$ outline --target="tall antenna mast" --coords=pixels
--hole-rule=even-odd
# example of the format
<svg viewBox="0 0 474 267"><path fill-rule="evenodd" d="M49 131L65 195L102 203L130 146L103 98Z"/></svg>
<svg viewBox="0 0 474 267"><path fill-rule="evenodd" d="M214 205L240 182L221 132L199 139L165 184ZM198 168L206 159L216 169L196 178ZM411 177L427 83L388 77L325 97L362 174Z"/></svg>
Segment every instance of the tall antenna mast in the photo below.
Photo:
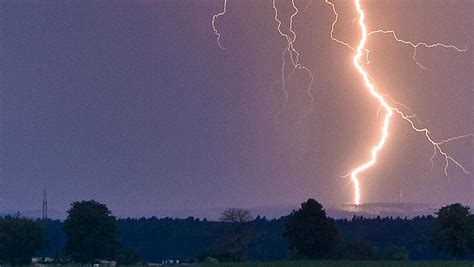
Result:
<svg viewBox="0 0 474 267"><path fill-rule="evenodd" d="M46 189L44 188L43 200L42 205L42 220L47 220L48 218L48 207L47 200Z"/></svg>

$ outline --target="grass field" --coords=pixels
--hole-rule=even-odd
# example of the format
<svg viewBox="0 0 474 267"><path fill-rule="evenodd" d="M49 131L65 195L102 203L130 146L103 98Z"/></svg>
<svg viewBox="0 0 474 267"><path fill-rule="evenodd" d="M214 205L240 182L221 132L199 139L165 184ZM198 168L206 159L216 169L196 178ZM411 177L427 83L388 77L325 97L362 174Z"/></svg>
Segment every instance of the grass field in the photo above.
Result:
<svg viewBox="0 0 474 267"><path fill-rule="evenodd" d="M233 267L305 267L377 267L404 267L402 266L412 267L474 267L474 262L435 261L368 261L314 261L312 262L269 262L235 263L225 263L217 264L214 266ZM211 266L204 264L200 266Z"/></svg>

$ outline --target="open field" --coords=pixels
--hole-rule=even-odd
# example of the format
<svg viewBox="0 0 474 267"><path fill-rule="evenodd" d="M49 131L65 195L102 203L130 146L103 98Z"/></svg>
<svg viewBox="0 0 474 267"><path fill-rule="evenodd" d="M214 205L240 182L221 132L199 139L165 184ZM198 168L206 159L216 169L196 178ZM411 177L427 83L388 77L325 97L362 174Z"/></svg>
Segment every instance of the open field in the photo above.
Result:
<svg viewBox="0 0 474 267"><path fill-rule="evenodd" d="M470 261L463 261L459 262L449 261L383 261L314 261L312 262L266 262L244 263L224 263L218 264L215 266L236 267L308 267L380 267L432 267L474 267L474 262ZM204 264L200 266L210 266L205 264Z"/></svg>

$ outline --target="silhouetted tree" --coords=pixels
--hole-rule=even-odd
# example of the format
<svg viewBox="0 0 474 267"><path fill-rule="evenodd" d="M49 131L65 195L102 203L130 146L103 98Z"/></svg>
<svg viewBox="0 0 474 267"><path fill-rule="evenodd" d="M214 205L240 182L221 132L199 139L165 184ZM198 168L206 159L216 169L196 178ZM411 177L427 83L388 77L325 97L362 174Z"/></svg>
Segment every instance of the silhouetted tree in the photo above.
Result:
<svg viewBox="0 0 474 267"><path fill-rule="evenodd" d="M437 213L438 216L431 236L431 241L434 246L450 254L454 258L461 259L469 254L474 252L474 217L470 212L468 206L464 206L458 203L456 203L441 208Z"/></svg>
<svg viewBox="0 0 474 267"><path fill-rule="evenodd" d="M4 263L14 265L26 265L31 263L31 259L35 256L36 252L45 247L46 243L42 226L37 222L28 219L22 218L18 215L14 217L8 216L0 219L0 263Z"/></svg>
<svg viewBox="0 0 474 267"><path fill-rule="evenodd" d="M90 200L92 201L73 202L71 208L68 212L68 216L64 223L63 229L66 235L65 254L71 258L74 262L83 263L92 263L99 259L105 259L110 260L115 257L118 246L116 226L116 221L115 217L111 215L111 211L103 204Z"/></svg>
<svg viewBox="0 0 474 267"><path fill-rule="evenodd" d="M231 258L223 260L242 261L245 256L245 250L248 240L250 232L249 226L249 222L253 219L250 211L246 209L238 208L229 208L222 213L220 220L226 224L227 232L225 237L225 241L224 248L220 248L222 255L226 255Z"/></svg>
<svg viewBox="0 0 474 267"><path fill-rule="evenodd" d="M288 217L284 237L288 240L290 252L296 250L298 255L312 259L329 258L335 250L339 240L338 230L332 220L327 217L322 205L313 199L309 199L309 200L301 204L301 208L297 211L293 211Z"/></svg>
<svg viewBox="0 0 474 267"><path fill-rule="evenodd" d="M240 228L246 223L252 220L253 218L250 211L246 209L238 208L230 208L222 212L220 220L224 222L232 224L233 227Z"/></svg>
<svg viewBox="0 0 474 267"><path fill-rule="evenodd" d="M117 219L119 240L125 247L134 249L144 262L160 262L165 259L178 259L183 262L192 259L204 260L206 256L231 260L231 255L219 254L218 246L228 235L230 227L227 223L189 218L185 219L155 218ZM343 240L348 243L352 241L365 240L378 249L378 258L386 260L407 259L408 253L411 260L442 260L447 258L427 242L437 218L430 216L423 216L410 219L392 218L369 218L339 219L334 221ZM288 259L288 243L283 236L288 216L270 220L264 218L256 219L248 223L250 233L245 248L245 260L258 261L283 261ZM62 231L63 222L57 221L49 221L49 223L42 222L46 229L47 238L50 244L49 249L42 251L37 255L51 257L64 255L58 253L64 246L65 235Z"/></svg>

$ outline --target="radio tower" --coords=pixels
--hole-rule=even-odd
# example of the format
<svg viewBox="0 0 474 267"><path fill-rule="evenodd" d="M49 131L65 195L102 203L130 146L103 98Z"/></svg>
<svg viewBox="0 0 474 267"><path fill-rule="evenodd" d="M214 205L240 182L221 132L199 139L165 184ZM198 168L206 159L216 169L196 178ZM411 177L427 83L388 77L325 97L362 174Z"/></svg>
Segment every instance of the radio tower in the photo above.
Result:
<svg viewBox="0 0 474 267"><path fill-rule="evenodd" d="M44 189L43 199L42 206L42 220L47 220L48 218L48 206L47 202L46 189Z"/></svg>

